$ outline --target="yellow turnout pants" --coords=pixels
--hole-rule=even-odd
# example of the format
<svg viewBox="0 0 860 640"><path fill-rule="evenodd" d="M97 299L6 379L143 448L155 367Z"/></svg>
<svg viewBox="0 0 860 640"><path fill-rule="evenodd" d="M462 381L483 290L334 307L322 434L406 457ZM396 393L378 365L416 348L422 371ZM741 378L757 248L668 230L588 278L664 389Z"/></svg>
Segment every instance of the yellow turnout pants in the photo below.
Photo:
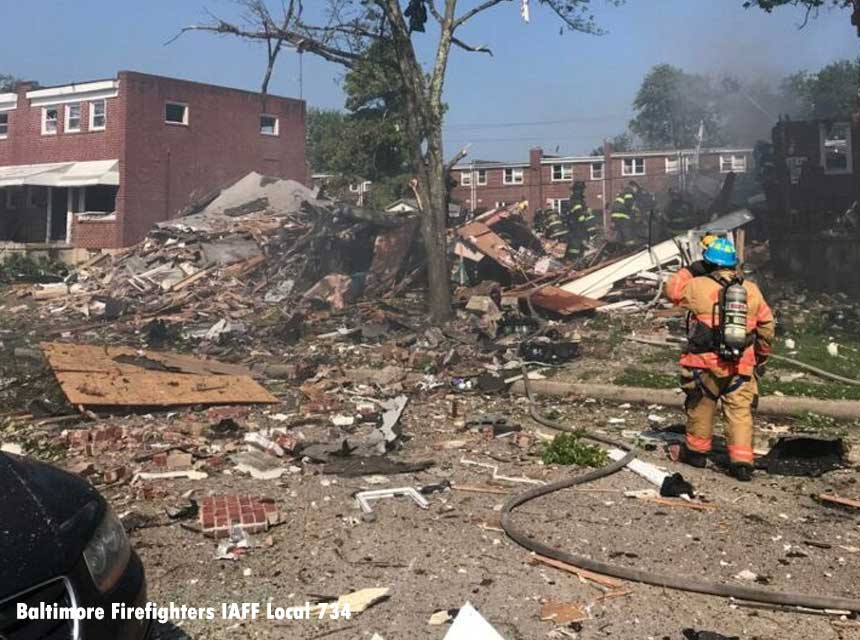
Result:
<svg viewBox="0 0 860 640"><path fill-rule="evenodd" d="M719 377L709 370L684 368L682 375L682 387L687 395L685 407L688 420L686 430L686 444L690 450L701 453L710 452L712 445L713 423L716 411L717 401L721 400L723 414L727 423L726 439L731 463L752 465L754 460L752 444L753 422L752 412L758 396L757 382L754 377L734 375L726 377Z"/></svg>

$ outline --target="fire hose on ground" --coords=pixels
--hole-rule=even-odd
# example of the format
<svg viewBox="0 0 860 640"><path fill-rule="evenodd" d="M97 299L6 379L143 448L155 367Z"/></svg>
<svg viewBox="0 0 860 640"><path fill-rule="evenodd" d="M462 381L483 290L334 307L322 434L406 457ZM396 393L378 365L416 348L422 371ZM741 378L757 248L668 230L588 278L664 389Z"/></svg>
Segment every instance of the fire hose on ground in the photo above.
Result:
<svg viewBox="0 0 860 640"><path fill-rule="evenodd" d="M565 551L548 545L533 538L525 531L514 524L513 513L517 508L530 501L565 489L584 484L609 476L621 470L636 457L636 449L622 442L585 431L583 437L619 448L627 452L623 458L604 467L567 479L533 488L514 496L504 504L501 514L501 525L508 536L522 547L546 557L588 570L621 579L689 592L699 593L769 604L803 607L814 609L860 611L860 600L842 597L809 595L776 591L712 582L621 566ZM528 373L523 366L523 380L532 418L540 424L555 430L570 432L574 430L558 422L544 417L538 410L529 382Z"/></svg>

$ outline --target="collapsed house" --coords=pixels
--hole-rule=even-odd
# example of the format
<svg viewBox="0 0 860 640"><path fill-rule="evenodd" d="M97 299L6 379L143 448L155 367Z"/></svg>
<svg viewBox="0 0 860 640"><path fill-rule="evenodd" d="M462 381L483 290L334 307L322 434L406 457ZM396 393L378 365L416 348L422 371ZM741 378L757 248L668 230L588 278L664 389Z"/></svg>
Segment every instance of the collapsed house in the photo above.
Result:
<svg viewBox="0 0 860 640"><path fill-rule="evenodd" d="M833 120L780 121L773 131L773 154L762 164L761 177L766 193L768 222L771 233L771 256L779 268L805 281L808 286L818 289L860 292L860 254L857 250L860 225L860 112L852 116Z"/></svg>

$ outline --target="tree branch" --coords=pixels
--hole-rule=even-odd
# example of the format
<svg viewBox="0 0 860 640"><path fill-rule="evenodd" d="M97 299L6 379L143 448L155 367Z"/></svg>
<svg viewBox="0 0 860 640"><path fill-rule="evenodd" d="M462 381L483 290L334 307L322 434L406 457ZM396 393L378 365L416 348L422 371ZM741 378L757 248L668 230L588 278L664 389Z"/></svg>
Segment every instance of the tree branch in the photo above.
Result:
<svg viewBox="0 0 860 640"><path fill-rule="evenodd" d="M493 56L493 53L491 49L484 45L477 46L477 47L469 45L465 43L456 37L452 36L451 40L453 44L467 51L472 52L483 53L487 53L491 56Z"/></svg>
<svg viewBox="0 0 860 640"><path fill-rule="evenodd" d="M284 30L279 27L273 32L245 30L224 21L219 21L218 24L208 25L192 25L182 28L177 35L167 41L164 45L169 45L187 32L196 31L208 32L223 35L231 35L248 40L267 41L274 36L298 51L313 53L329 61L351 68L361 57L360 55L347 51L326 45L310 36L290 30Z"/></svg>
<svg viewBox="0 0 860 640"><path fill-rule="evenodd" d="M427 0L426 3L428 7L431 14L441 26L443 22L443 18L435 4L435 0Z"/></svg>
<svg viewBox="0 0 860 640"><path fill-rule="evenodd" d="M453 30L455 30L472 18L478 14L491 8L503 2L509 2L512 0L486 0L486 1L474 8L468 11L454 21L453 26Z"/></svg>
<svg viewBox="0 0 860 640"><path fill-rule="evenodd" d="M469 152L469 147L472 145L468 145L463 148L452 158L447 162L445 166L445 170L446 174L451 171L456 164L460 162L463 158L467 156Z"/></svg>

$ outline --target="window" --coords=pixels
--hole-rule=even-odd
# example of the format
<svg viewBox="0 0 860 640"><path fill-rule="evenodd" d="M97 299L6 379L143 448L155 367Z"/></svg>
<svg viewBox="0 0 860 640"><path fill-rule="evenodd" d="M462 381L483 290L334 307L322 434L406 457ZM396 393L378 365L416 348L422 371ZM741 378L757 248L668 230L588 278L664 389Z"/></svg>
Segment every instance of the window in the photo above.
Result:
<svg viewBox="0 0 860 640"><path fill-rule="evenodd" d="M9 113L0 113L0 139L4 139L8 137L9 124L8 117Z"/></svg>
<svg viewBox="0 0 860 640"><path fill-rule="evenodd" d="M622 168L622 176L630 176L645 175L645 162L644 158L624 158Z"/></svg>
<svg viewBox="0 0 860 640"><path fill-rule="evenodd" d="M260 115L260 132L262 135L277 136L279 135L279 120L277 117L268 115Z"/></svg>
<svg viewBox="0 0 860 640"><path fill-rule="evenodd" d="M820 130L821 150L821 164L827 174L844 174L853 172L852 143L850 124L844 123L833 123L829 129L822 123Z"/></svg>
<svg viewBox="0 0 860 640"><path fill-rule="evenodd" d="M683 160L684 167L684 171L687 172L698 169L699 164L697 156L685 156Z"/></svg>
<svg viewBox="0 0 860 640"><path fill-rule="evenodd" d="M570 208L570 201L569 197L564 199L552 199L548 200L548 204L550 204L551 208L557 212L562 213L568 211Z"/></svg>
<svg viewBox="0 0 860 640"><path fill-rule="evenodd" d="M590 167L591 177L592 180L603 180L604 162L593 162Z"/></svg>
<svg viewBox="0 0 860 640"><path fill-rule="evenodd" d="M720 173L727 173L731 172L740 173L746 172L747 168L746 156L742 155L720 155Z"/></svg>
<svg viewBox="0 0 860 640"><path fill-rule="evenodd" d="M509 203L505 201L496 201L495 204L495 209L504 208L510 205L509 204Z"/></svg>
<svg viewBox="0 0 860 640"><path fill-rule="evenodd" d="M7 187L5 190L5 204L7 210L11 210L24 208L26 204L25 197L25 192L24 187L16 186L14 187Z"/></svg>
<svg viewBox="0 0 860 640"><path fill-rule="evenodd" d="M503 169L503 184L523 184L524 180L524 173L523 169L509 168Z"/></svg>
<svg viewBox="0 0 860 640"><path fill-rule="evenodd" d="M487 171L484 169L480 169L476 171L476 181L477 185L484 186L482 185L487 185Z"/></svg>
<svg viewBox="0 0 860 640"><path fill-rule="evenodd" d="M171 124L188 125L188 109L187 105L179 103L171 103L169 102L165 104L165 122Z"/></svg>
<svg viewBox="0 0 860 640"><path fill-rule="evenodd" d="M59 111L57 107L44 107L42 110L42 126L41 131L42 135L56 135L58 131L58 125Z"/></svg>
<svg viewBox="0 0 860 640"><path fill-rule="evenodd" d="M65 122L64 131L68 133L71 132L81 132L81 103L66 104L65 111Z"/></svg>
<svg viewBox="0 0 860 640"><path fill-rule="evenodd" d="M573 176L573 169L571 164L554 164L552 167L552 182L565 181L570 181Z"/></svg>
<svg viewBox="0 0 860 640"><path fill-rule="evenodd" d="M90 103L89 131L98 131L106 129L106 104L105 100L98 100Z"/></svg>
<svg viewBox="0 0 860 640"><path fill-rule="evenodd" d="M666 157L665 160L665 168L666 174L676 174L680 173L680 161L679 157L671 158Z"/></svg>
<svg viewBox="0 0 860 640"><path fill-rule="evenodd" d="M460 172L460 186L472 186L472 176L471 172L467 171Z"/></svg>

